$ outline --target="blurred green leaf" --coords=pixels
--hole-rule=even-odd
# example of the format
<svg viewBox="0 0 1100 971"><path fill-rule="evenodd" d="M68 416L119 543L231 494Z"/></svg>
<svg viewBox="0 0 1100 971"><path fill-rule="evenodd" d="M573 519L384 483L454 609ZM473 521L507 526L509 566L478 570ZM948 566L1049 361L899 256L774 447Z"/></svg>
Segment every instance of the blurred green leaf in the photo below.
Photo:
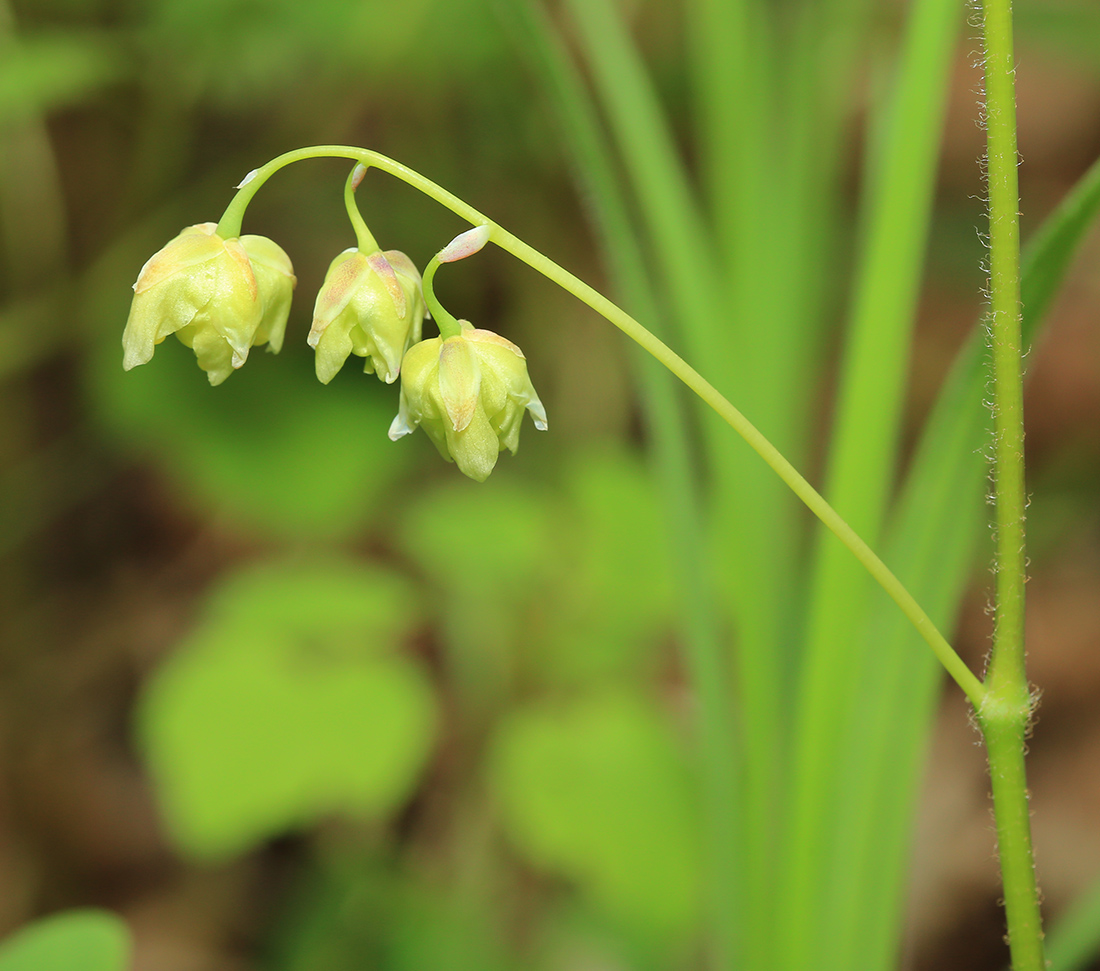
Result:
<svg viewBox="0 0 1100 971"><path fill-rule="evenodd" d="M350 368L325 387L317 382L304 352L287 347L277 360L256 348L247 364L220 387L210 388L190 351L171 338L162 343L151 363L123 374L117 340L104 341L95 360L91 384L94 405L103 425L129 446L151 453L199 502L243 528L269 531L282 536L335 537L355 530L381 514L377 499L414 457L413 450L394 447L385 434L397 406L396 390Z"/></svg>
<svg viewBox="0 0 1100 971"><path fill-rule="evenodd" d="M530 596L532 584L542 583L551 570L547 552L553 529L551 516L554 511L545 495L514 480L495 480L491 488L456 478L421 496L409 508L400 529L399 542L426 575L440 587L458 596L489 590L496 601Z"/></svg>
<svg viewBox="0 0 1100 971"><path fill-rule="evenodd" d="M5 41L0 51L0 125L35 116L78 101L90 92L119 78L124 72L126 64L122 51L105 37L57 33L23 37Z"/></svg>
<svg viewBox="0 0 1100 971"><path fill-rule="evenodd" d="M565 477L564 497L570 505L567 523L556 532L558 570L546 592L545 637L537 640L537 661L550 679L567 682L585 681L622 672L653 657L653 648L667 636L673 622L673 586L665 514L658 499L656 483L635 454L606 448L598 452L580 453L573 458Z"/></svg>
<svg viewBox="0 0 1100 971"><path fill-rule="evenodd" d="M1022 255L1021 296L1024 308L1024 333L1030 340L1037 332L1072 266L1082 243L1100 211L1100 159L1098 159L1078 181L1028 241ZM1100 13L1096 19L1100 26Z"/></svg>
<svg viewBox="0 0 1100 971"><path fill-rule="evenodd" d="M406 893L391 930L385 967L390 971L498 971L511 965L503 953L502 942L485 920L461 899L420 888Z"/></svg>
<svg viewBox="0 0 1100 971"><path fill-rule="evenodd" d="M215 593L209 614L151 681L142 700L138 727L170 828L183 851L205 859L229 856L324 813L339 811L376 817L392 811L406 797L427 754L434 720L432 692L421 668L393 652L401 636L414 622L411 593L398 577L351 562L317 561L266 565L233 576Z"/></svg>
<svg viewBox="0 0 1100 971"><path fill-rule="evenodd" d="M1049 971L1082 971L1094 963L1100 951L1100 879L1094 879L1093 883L1076 899L1049 931L1046 948Z"/></svg>
<svg viewBox="0 0 1100 971"><path fill-rule="evenodd" d="M494 480L490 487L452 475L445 484L414 500L398 529L398 542L415 564L439 589L440 622L447 651L448 678L464 701L491 712L507 701L519 657L538 625L532 618L533 605L544 598L554 565L550 555L557 503L551 503L541 489L507 477Z"/></svg>
<svg viewBox="0 0 1100 971"><path fill-rule="evenodd" d="M181 70L201 80L207 98L231 110L253 110L256 105L302 85L304 79L346 85L350 78L364 75L388 86L397 77L407 74L406 89L438 74L495 56L502 49L491 12L480 0L406 0L398 10L383 0L316 0L308 5L292 0L183 0L160 0L150 6L146 43L152 53L180 63ZM404 66L415 60L418 69L411 74Z"/></svg>
<svg viewBox="0 0 1100 971"><path fill-rule="evenodd" d="M607 448L575 454L562 476L562 487L553 493L515 480L495 480L492 488L455 480L416 501L402 527L398 541L423 572L443 590L447 607L443 620L449 642L471 665L470 688L487 690L494 676L503 683L518 647L521 662L535 670L540 680L561 684L585 683L643 669L672 627L673 586L664 517L652 479L634 454Z"/></svg>
<svg viewBox="0 0 1100 971"><path fill-rule="evenodd" d="M1093 0L1030 0L1019 3L1015 15L1019 38L1026 43L1041 43L1060 59L1072 58L1076 67L1098 72L1096 52L1100 47L1100 9Z"/></svg>
<svg viewBox="0 0 1100 971"><path fill-rule="evenodd" d="M520 850L536 864L575 880L592 900L633 927L660 935L675 935L692 929L699 916L701 870L698 817L683 752L666 718L646 699L617 689L596 693L572 702L533 704L519 710L500 725L491 757L490 780L502 811L504 826Z"/></svg>
<svg viewBox="0 0 1100 971"><path fill-rule="evenodd" d="M403 870L384 857L367 853L344 833L328 831L325 837L344 836L337 841L319 840L318 855L279 925L267 968L271 971L348 971L360 968L384 968L388 971L494 971L513 966L504 955L505 943L499 927L501 916L496 906L487 914L475 894L454 893L440 887L437 880L414 867Z"/></svg>
<svg viewBox="0 0 1100 971"><path fill-rule="evenodd" d="M114 914L103 910L81 909L67 911L39 920L21 929L0 944L0 971L124 971L129 965L130 935L126 924Z"/></svg>

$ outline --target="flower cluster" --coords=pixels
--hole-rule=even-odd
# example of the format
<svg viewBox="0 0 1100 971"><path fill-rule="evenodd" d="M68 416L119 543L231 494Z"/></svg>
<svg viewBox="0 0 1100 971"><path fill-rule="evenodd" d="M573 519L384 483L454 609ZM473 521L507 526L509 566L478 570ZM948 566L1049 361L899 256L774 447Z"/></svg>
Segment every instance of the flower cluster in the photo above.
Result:
<svg viewBox="0 0 1100 971"><path fill-rule="evenodd" d="M439 337L421 340L431 277L441 261L450 262L476 252L489 237L486 226L461 235L439 254L423 280L414 263L402 252L352 248L339 255L330 266L316 301L308 343L315 351L316 377L328 384L351 354L364 358L364 370L391 384L401 375L400 409L388 433L394 441L422 426L444 457L477 482L488 478L503 448L516 453L523 415L529 411L537 428L546 429L546 413L530 381L523 353L515 344L493 333L454 319L431 300L442 331ZM125 370L150 361L156 345L172 334L194 351L211 384L218 385L246 362L250 347L266 344L273 353L281 349L296 279L289 257L276 243L262 236L221 237L214 222L187 228L145 263L134 286L135 295L123 336Z"/></svg>

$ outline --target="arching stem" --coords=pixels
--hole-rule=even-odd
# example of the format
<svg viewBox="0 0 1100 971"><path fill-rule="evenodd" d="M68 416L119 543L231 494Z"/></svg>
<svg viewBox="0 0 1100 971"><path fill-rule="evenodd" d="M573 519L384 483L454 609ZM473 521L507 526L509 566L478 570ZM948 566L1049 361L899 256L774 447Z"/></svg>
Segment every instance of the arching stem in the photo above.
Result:
<svg viewBox="0 0 1100 971"><path fill-rule="evenodd" d="M665 366L731 426L752 447L798 497L853 554L904 613L950 675L958 683L976 709L980 708L987 691L979 679L973 674L896 576L789 462L715 387L631 316L587 284L453 194L408 167L376 152L351 146L327 145L298 149L279 156L246 176L218 225L218 233L224 237L238 235L245 209L259 188L280 169L295 162L312 158L333 157L346 158L384 171L414 187L475 226L486 226L488 239L568 291L612 323Z"/></svg>

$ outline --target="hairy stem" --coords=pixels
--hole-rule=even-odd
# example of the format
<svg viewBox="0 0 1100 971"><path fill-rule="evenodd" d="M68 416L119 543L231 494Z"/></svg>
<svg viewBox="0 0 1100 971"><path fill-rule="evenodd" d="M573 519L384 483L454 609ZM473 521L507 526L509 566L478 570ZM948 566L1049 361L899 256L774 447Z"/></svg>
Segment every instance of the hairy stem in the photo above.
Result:
<svg viewBox="0 0 1100 971"><path fill-rule="evenodd" d="M990 272L989 338L992 352L994 393L996 622L985 702L977 708L989 758L1012 968L1016 971L1041 971L1045 968L1037 881L1033 861L1024 759L1025 739L1032 711L1024 654L1025 504L1021 342L1020 261L1016 125L1011 0L983 0L989 204Z"/></svg>

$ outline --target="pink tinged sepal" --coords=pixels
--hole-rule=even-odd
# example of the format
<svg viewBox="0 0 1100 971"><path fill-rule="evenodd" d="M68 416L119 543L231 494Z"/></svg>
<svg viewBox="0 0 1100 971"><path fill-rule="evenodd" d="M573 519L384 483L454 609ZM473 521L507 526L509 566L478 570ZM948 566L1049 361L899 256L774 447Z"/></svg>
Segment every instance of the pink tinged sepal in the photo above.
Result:
<svg viewBox="0 0 1100 971"><path fill-rule="evenodd" d="M393 265L384 253L378 252L366 258L367 264L378 276L393 302L395 311L398 317L404 318L408 313L406 294L399 281Z"/></svg>
<svg viewBox="0 0 1100 971"><path fill-rule="evenodd" d="M409 258L398 251L376 252L367 256L352 248L339 255L331 264L315 305L313 322L307 342L316 350L316 372L319 380L327 384L352 354L363 357L365 372L377 372L380 378L390 384L397 379L405 350L420 339L425 311L419 272Z"/></svg>
<svg viewBox="0 0 1100 971"><path fill-rule="evenodd" d="M437 254L437 259L442 263L454 262L468 257L480 251L488 241L490 236L490 228L486 225L480 225L457 236Z"/></svg>
<svg viewBox="0 0 1100 971"><path fill-rule="evenodd" d="M347 306L356 287L368 271L366 261L359 257L355 248L350 248L336 258L331 265L322 288L317 297L311 329L307 337L309 347L316 348L324 332L332 322Z"/></svg>

